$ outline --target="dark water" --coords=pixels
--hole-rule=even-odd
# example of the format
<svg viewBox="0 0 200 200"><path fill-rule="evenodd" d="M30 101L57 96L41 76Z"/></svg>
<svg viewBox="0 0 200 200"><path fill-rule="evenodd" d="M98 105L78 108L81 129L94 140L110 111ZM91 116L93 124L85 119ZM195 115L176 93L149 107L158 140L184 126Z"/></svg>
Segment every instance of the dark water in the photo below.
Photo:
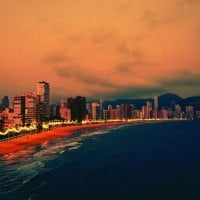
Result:
<svg viewBox="0 0 200 200"><path fill-rule="evenodd" d="M154 123L124 126L90 131L79 132L75 136L63 138L50 143L45 143L41 146L35 146L21 152L10 154L0 158L0 200L6 199L25 200L73 200L86 199L88 200L103 199L135 200L146 199L160 200L165 199L200 199L200 121L181 121L177 122Z"/></svg>

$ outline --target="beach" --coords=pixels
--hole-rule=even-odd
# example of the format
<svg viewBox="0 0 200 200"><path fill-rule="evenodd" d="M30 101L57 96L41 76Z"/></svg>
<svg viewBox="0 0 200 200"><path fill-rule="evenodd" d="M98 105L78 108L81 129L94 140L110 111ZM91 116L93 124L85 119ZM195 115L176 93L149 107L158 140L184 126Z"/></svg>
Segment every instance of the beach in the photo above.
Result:
<svg viewBox="0 0 200 200"><path fill-rule="evenodd" d="M58 138L69 136L73 134L78 131L85 130L100 128L104 128L109 127L123 125L127 124L127 122L114 122L110 123L102 123L94 124L80 125L57 127L51 130L21 136L21 137L11 139L5 142L1 143L0 144L0 156L15 152L20 151L32 146L42 144L42 143L51 141Z"/></svg>

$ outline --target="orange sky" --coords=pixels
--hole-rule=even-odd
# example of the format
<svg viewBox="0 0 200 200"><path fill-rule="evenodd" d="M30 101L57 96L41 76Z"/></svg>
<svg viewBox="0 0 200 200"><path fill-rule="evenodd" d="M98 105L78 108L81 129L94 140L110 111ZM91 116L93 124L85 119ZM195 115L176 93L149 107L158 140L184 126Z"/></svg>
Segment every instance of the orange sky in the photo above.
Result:
<svg viewBox="0 0 200 200"><path fill-rule="evenodd" d="M21 94L35 90L35 86L38 81L45 80L51 84L51 94L53 99L79 95L90 97L106 99L111 98L128 98L150 97L168 92L174 92L184 97L200 94L200 0L153 0L149 1L145 0L69 0L0 0L0 97L6 94L11 97L16 94Z"/></svg>

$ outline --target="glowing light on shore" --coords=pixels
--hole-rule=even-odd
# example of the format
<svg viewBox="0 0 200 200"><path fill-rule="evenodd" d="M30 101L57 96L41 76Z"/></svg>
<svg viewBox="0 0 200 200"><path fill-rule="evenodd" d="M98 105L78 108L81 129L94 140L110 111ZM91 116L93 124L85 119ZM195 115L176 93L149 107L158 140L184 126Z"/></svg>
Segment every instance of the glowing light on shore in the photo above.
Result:
<svg viewBox="0 0 200 200"><path fill-rule="evenodd" d="M25 131L31 132L32 131L36 131L37 129L36 125L32 125L32 126L27 127L29 126L27 126L16 128L15 127L7 129L5 132L1 132L0 130L0 135L4 136L10 134L8 133L16 134L14 133L19 133Z"/></svg>

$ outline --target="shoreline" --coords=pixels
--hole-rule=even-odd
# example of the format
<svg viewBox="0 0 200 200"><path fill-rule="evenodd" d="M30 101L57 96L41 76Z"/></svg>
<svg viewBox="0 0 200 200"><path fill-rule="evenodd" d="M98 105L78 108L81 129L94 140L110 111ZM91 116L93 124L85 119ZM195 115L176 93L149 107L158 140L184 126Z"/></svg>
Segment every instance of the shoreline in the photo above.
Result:
<svg viewBox="0 0 200 200"><path fill-rule="evenodd" d="M130 121L110 122L100 123L81 125L65 126L61 127L57 127L53 129L40 132L33 133L10 139L10 140L0 143L0 157L10 153L21 151L35 145L39 145L45 142L48 142L58 138L66 137L74 134L78 131L85 130L89 130L99 128L99 129L103 128L119 126L123 125L136 124L154 123L165 122L170 122L167 120L168 121L162 120L155 120L143 121L137 120L139 121Z"/></svg>
<svg viewBox="0 0 200 200"><path fill-rule="evenodd" d="M78 131L85 130L89 130L97 128L102 128L118 126L139 123L137 122L114 122L110 123L100 123L94 124L80 125L57 127L53 129L36 133L25 135L15 138L13 138L5 142L0 143L0 156L3 156L7 154L17 152L25 149L31 146L42 144L42 143L51 141L55 139L64 137L72 135Z"/></svg>

